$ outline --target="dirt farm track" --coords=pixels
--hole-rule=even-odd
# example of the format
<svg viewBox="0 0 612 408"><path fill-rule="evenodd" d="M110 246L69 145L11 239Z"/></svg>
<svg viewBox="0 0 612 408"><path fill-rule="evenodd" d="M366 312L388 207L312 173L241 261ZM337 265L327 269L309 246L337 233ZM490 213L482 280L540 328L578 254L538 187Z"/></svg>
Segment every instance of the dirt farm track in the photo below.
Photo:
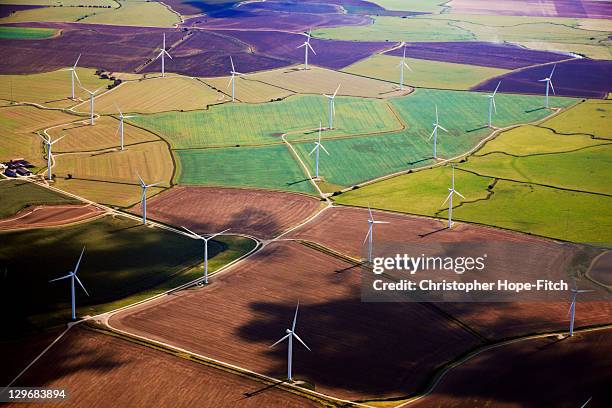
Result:
<svg viewBox="0 0 612 408"><path fill-rule="evenodd" d="M104 212L96 207L89 205L55 205L53 206L34 206L23 210L11 217L0 220L0 231L22 229L52 227L87 220L102 214Z"/></svg>
<svg viewBox="0 0 612 408"><path fill-rule="evenodd" d="M215 233L230 227L232 233L242 233L264 239L273 237L308 218L322 205L320 200L305 195L249 189L177 186L170 191L161 194L148 201L147 206L148 216L152 219L177 226L185 226L199 233ZM140 215L139 204L132 210Z"/></svg>
<svg viewBox="0 0 612 408"><path fill-rule="evenodd" d="M220 407L232 401L235 406L248 407L280 406L297 407L310 407L319 406L314 402L281 390L270 388L260 392L266 385L252 380L131 343L125 340L75 327L64 337L14 385L61 387L69 390L69 400L81 407L105 407L111 405L117 407ZM19 407L25 404L6 405Z"/></svg>

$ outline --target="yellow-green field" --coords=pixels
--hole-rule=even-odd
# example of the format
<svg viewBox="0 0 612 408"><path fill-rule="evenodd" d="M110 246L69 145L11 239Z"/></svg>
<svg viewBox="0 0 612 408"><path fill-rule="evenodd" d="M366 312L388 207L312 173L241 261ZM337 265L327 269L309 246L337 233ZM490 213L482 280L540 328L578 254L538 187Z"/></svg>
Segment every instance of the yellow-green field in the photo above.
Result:
<svg viewBox="0 0 612 408"><path fill-rule="evenodd" d="M247 103L262 103L267 102L292 95L292 92L281 88L256 81L249 80L250 76L236 77L235 94L236 101ZM225 95L222 101L231 101L231 84L228 88L229 77L219 77L215 78L201 78L202 81Z"/></svg>
<svg viewBox="0 0 612 408"><path fill-rule="evenodd" d="M102 204L123 207L129 207L140 202L142 189L137 184L127 184L112 182L95 181L75 179L68 179L57 176L54 186L69 193L74 194L89 200ZM165 190L157 187L152 187L147 190L147 197L151 197Z"/></svg>
<svg viewBox="0 0 612 408"><path fill-rule="evenodd" d="M34 132L56 124L65 123L77 119L77 116L69 115L57 110L45 110L27 106L17 106L15 107L6 107L0 108L0 131L2 135L0 139L0 160L7 160L19 157L22 157L29 161L36 166L40 166L44 165L42 145L41 140Z"/></svg>
<svg viewBox="0 0 612 408"><path fill-rule="evenodd" d="M70 99L71 93L71 71L58 70L56 71L36 74L22 75L0 75L0 99L12 101L34 103L52 107L68 107L79 103ZM95 75L95 70L84 68L77 68L77 74L81 82L82 86L88 89L95 89L107 86L112 81L101 79ZM75 80L75 94L76 98L87 99L87 92L83 90L79 87L78 81ZM74 58L75 62L79 54L75 54Z"/></svg>
<svg viewBox="0 0 612 408"><path fill-rule="evenodd" d="M161 182L160 187L170 186L173 173L173 166L171 154L166 144L161 141L157 142L149 142L131 146L123 151L114 151L98 153L79 153L55 154L55 165L52 172L59 177L65 177L69 174L78 179L98 180L102 181L133 184L139 184L137 173L148 183Z"/></svg>
<svg viewBox="0 0 612 408"><path fill-rule="evenodd" d="M406 58L406 62L412 70L404 69L404 83L412 86L421 87L460 90L466 90L489 78L504 74L510 71L500 69L443 62ZM358 62L344 69L345 72L399 83L400 73L398 65L402 58L388 55L376 55L367 59Z"/></svg>
<svg viewBox="0 0 612 408"><path fill-rule="evenodd" d="M99 96L95 101L95 111L104 114L117 113L116 103L124 114L129 112L146 113L187 110L206 109L209 105L219 103L223 95L198 80L186 77L178 76L174 77L158 78L136 81L125 82L111 91ZM79 110L88 111L88 104L86 103L78 107Z"/></svg>
<svg viewBox="0 0 612 408"><path fill-rule="evenodd" d="M279 69L251 74L247 77L247 81L259 81L301 94L331 94L340 84L339 95L361 97L384 98L404 95L410 90L399 92L396 85L384 81L374 80L314 66L310 66L308 70L298 69L296 67ZM387 78L379 77L386 80L396 80Z"/></svg>
<svg viewBox="0 0 612 408"><path fill-rule="evenodd" d="M57 153L70 152L83 152L114 148L120 147L120 136L118 132L119 120L113 117L103 116L95 122L94 126L81 122L65 126L56 127L48 131L54 141L65 134L65 136L53 146L53 151ZM124 125L124 145L126 149L131 147L129 145L159 140L155 135L145 130L131 125L126 122Z"/></svg>

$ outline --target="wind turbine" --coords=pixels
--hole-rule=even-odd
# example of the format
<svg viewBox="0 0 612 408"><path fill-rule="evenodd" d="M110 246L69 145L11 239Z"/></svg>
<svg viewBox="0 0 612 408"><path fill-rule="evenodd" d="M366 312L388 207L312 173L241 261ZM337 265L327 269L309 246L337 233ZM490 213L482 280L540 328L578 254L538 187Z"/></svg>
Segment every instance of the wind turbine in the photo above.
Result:
<svg viewBox="0 0 612 408"><path fill-rule="evenodd" d="M316 152L316 174L315 178L318 179L319 177L319 167L320 149L322 148L328 156L330 154L322 144L321 139L322 124L320 121L320 125L318 135L318 140L315 145L313 149L309 154L310 156L314 152Z"/></svg>
<svg viewBox="0 0 612 408"><path fill-rule="evenodd" d="M229 228L225 230L209 236L205 237L194 232L183 226L182 228L189 232L191 238L195 239L204 240L204 280L205 284L208 284L208 242L215 237L224 233L228 231Z"/></svg>
<svg viewBox="0 0 612 408"><path fill-rule="evenodd" d="M80 86L81 83L76 71L76 68L81 56L81 54L80 53L75 63L72 67L66 69L63 71L70 71L71 73L71 91L72 89L71 98L75 100L75 78L76 78Z"/></svg>
<svg viewBox="0 0 612 408"><path fill-rule="evenodd" d="M448 189L449 193L449 194L446 199L442 204L443 206L447 201L449 202L448 217L448 226L449 230L451 228L453 223L452 222L453 194L456 194L465 199L465 198L462 194L455 190L455 186L454 165L451 165L452 169L452 187Z"/></svg>
<svg viewBox="0 0 612 408"><path fill-rule="evenodd" d="M400 68L400 90L404 90L404 68L406 68L411 71L413 71L412 70L409 65L405 62L406 54L406 48L404 44L403 52L403 56L401 61L398 65L398 68Z"/></svg>
<svg viewBox="0 0 612 408"><path fill-rule="evenodd" d="M287 339L288 339L288 373L287 378L289 381L293 381L292 374L292 360L293 338L294 338L300 342L307 350L312 351L304 342L295 332L297 317L299 306L299 300L296 307L294 318L291 329L286 329L286 335L270 346L271 348Z"/></svg>
<svg viewBox="0 0 612 408"><path fill-rule="evenodd" d="M309 48L316 56L316 53L310 44L311 35L311 31L310 29L307 35L307 40L301 45L297 47L298 49L304 47L305 47L305 58L304 69L308 71L308 64Z"/></svg>
<svg viewBox="0 0 612 408"><path fill-rule="evenodd" d="M85 247L83 247L82 251L74 269L74 270L70 272L66 275L55 279L50 280L49 282L57 281L69 278L71 279L71 292L72 314L72 320L76 320L75 299L75 279L88 297L89 294L80 280L77 275L77 272L85 250Z"/></svg>
<svg viewBox="0 0 612 408"><path fill-rule="evenodd" d="M339 84L337 88L335 91L332 95L323 94L323 96L327 97L329 101L329 129L333 129L333 118L335 114L335 98L340 87L340 85Z"/></svg>
<svg viewBox="0 0 612 408"><path fill-rule="evenodd" d="M135 115L123 115L117 104L115 104L116 107L119 112L119 117L120 121L118 131L119 129L120 135L120 150L123 151L124 149L124 119L127 119L135 117Z"/></svg>
<svg viewBox="0 0 612 408"><path fill-rule="evenodd" d="M433 124L434 127L432 132L428 140L431 140L432 136L433 138L433 155L434 159L437 159L437 141L438 129L442 129L444 131L448 133L448 130L443 127L440 124L439 126L438 109L436 104L435 108L436 116L436 120Z"/></svg>
<svg viewBox="0 0 612 408"><path fill-rule="evenodd" d="M369 227L368 232L365 238L363 243L365 244L366 241L368 241L368 262L372 262L373 239L373 225L376 224L388 224L388 222L382 221L378 221L374 220L372 212L370 206L368 205L369 216L368 221Z"/></svg>
<svg viewBox="0 0 612 408"><path fill-rule="evenodd" d="M492 126L492 116L493 110L494 110L496 114L496 106L494 97L500 86L501 82L500 80L499 82L493 93L485 96L489 98L488 120L488 127L491 128Z"/></svg>
<svg viewBox="0 0 612 408"><path fill-rule="evenodd" d="M162 182L159 182L151 184L146 184L143 180L138 173L137 173L142 189L141 204L143 215L143 224L146 224L146 192L149 187L152 187L157 185L161 183Z"/></svg>
<svg viewBox="0 0 612 408"><path fill-rule="evenodd" d="M49 135L49 139L45 139L42 135L38 134L46 145L47 146L47 150L48 172L48 180L52 180L51 168L52 156L52 145L56 143L60 140L66 136L64 135L54 141L51 141Z"/></svg>
<svg viewBox="0 0 612 408"><path fill-rule="evenodd" d="M165 77L165 58L166 54L170 59L173 59L166 49L166 40L165 33L163 33L163 45L160 51L160 52L155 59L156 60L161 57L161 59L162 77Z"/></svg>
<svg viewBox="0 0 612 408"><path fill-rule="evenodd" d="M570 320L570 328L569 337L573 336L574 326L575 310L577 297L579 293L584 293L593 292L593 290L578 290L576 286L576 282L574 278L573 283L573 288L571 289L572 295L572 300L569 311L570 315L571 315Z"/></svg>
<svg viewBox="0 0 612 408"><path fill-rule="evenodd" d="M556 63L553 67L549 76L545 78L538 81L539 82L546 82L546 93L545 104L545 108L549 108L549 88L552 89L553 94L556 94L554 88L552 81L552 79L554 72L556 68Z"/></svg>
<svg viewBox="0 0 612 408"><path fill-rule="evenodd" d="M82 89L89 93L90 97L90 125L94 126L94 98L95 94L104 87L99 88L94 91L93 92L81 86Z"/></svg>
<svg viewBox="0 0 612 408"><path fill-rule="evenodd" d="M231 72L230 70L231 75L230 79L226 88L229 88L230 84L232 87L232 102L235 102L235 76L238 75L242 76L243 74L239 72L236 71L235 68L232 57L230 55L231 68Z"/></svg>

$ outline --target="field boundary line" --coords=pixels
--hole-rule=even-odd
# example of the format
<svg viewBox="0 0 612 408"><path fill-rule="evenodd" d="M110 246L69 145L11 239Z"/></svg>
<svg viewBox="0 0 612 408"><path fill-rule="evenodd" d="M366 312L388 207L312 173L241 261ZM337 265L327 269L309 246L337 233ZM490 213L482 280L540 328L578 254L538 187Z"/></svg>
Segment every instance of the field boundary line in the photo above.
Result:
<svg viewBox="0 0 612 408"><path fill-rule="evenodd" d="M592 282L602 287L608 291L612 289L609 285L603 283L593 277L590 273L592 269L596 264L599 259L611 253L612 251L608 250L605 250L594 258L589 266L589 267L585 273L585 277Z"/></svg>

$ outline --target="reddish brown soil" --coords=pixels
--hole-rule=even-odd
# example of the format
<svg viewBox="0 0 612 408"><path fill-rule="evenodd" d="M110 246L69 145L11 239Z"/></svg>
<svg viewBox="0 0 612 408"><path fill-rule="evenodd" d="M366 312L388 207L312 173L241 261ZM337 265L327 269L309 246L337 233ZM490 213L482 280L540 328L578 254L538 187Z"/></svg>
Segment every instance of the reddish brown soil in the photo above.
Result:
<svg viewBox="0 0 612 408"><path fill-rule="evenodd" d="M597 259L597 260L589 272L590 276L597 281L602 284L612 286L612 251L606 253Z"/></svg>
<svg viewBox="0 0 612 408"><path fill-rule="evenodd" d="M147 211L150 218L176 226L185 226L199 233L212 233L231 228L231 232L251 235L261 238L271 238L302 222L319 209L322 203L317 199L298 194L265 191L261 190L225 188L195 187L187 187L179 186L157 196L147 202ZM133 209L135 213L140 213L140 205Z"/></svg>
<svg viewBox="0 0 612 408"><path fill-rule="evenodd" d="M180 292L120 313L111 318L110 324L114 327L174 345L210 357L278 378L286 377L287 343L270 348L271 344L284 335L292 320L297 300L300 304L296 333L312 348L310 353L295 341L294 350L294 376L315 384L317 391L348 399L400 396L417 391L434 368L478 344L477 338L428 306L415 303L363 303L360 298L360 268L294 242L273 242L244 262L215 277L209 287Z"/></svg>
<svg viewBox="0 0 612 408"><path fill-rule="evenodd" d="M484 352L448 372L431 395L406 407L429 408L435 407L458 408L486 407L507 408L533 408L548 407L569 408L580 407L592 396L591 402L586 407L608 407L612 397L609 381L609 374L612 370L612 331L607 330L581 334L561 340L552 337L525 341L504 346Z"/></svg>
<svg viewBox="0 0 612 408"><path fill-rule="evenodd" d="M374 211L374 219L390 223L375 225L374 231L375 242L412 243L461 242L512 242L529 244L519 247L513 263L500 265L493 269L497 275L488 280L511 277L517 281L530 280L547 277L548 272L560 279L565 277L565 269L574 251L554 241L502 230L467 224L458 224L450 231L442 228L446 225L432 219ZM447 311L485 337L495 339L517 336L529 333L564 329L569 326L569 293L566 300L559 294L563 301L549 302L446 303L437 303L437 306ZM367 231L367 209L340 207L326 210L315 219L304 226L290 233L287 237L311 241L345 254L358 258L363 256L363 241ZM576 326L584 326L612 322L612 302L588 302L580 301L576 310ZM603 291L583 279L580 283L580 288ZM488 258L491 262L500 254L488 253ZM501 259L509 259L506 253ZM503 246L500 250L509 249Z"/></svg>
<svg viewBox="0 0 612 408"><path fill-rule="evenodd" d="M11 230L49 227L58 226L85 220L95 217L104 213L101 209L88 204L86 205L66 205L36 206L30 207L19 212L12 217L0 220L0 231Z"/></svg>
<svg viewBox="0 0 612 408"><path fill-rule="evenodd" d="M0 385L4 386L9 383L39 354L50 344L52 343L62 330L56 329L31 335L12 340L0 341L0 360L2 363L0 366Z"/></svg>
<svg viewBox="0 0 612 408"><path fill-rule="evenodd" d="M16 384L20 386L35 386L67 389L70 395L65 405L73 407L214 407L229 406L252 407L277 406L299 407L318 406L313 402L289 393L246 378L217 369L209 367L107 335L96 333L86 329L74 328L34 365L24 375ZM18 407L24 404L13 404Z"/></svg>

